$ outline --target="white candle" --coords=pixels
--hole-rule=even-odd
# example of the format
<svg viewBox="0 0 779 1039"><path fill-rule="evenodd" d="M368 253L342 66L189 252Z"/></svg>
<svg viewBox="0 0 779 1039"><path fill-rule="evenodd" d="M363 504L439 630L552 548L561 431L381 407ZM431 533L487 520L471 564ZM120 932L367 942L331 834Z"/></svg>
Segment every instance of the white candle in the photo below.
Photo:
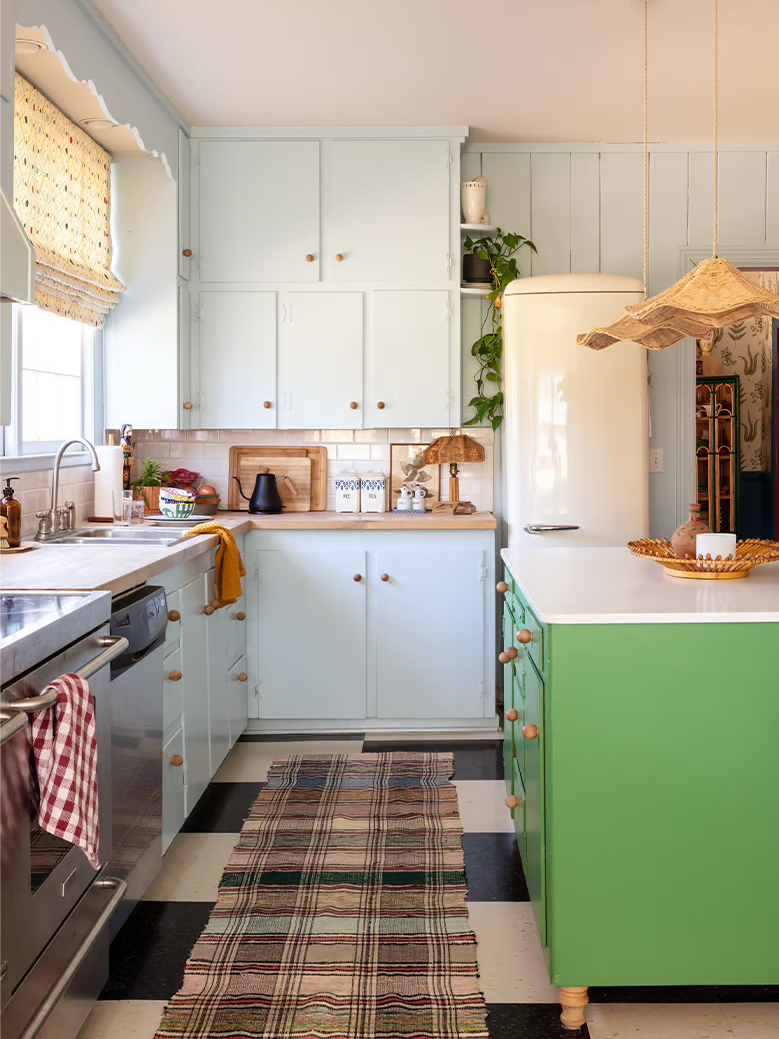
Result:
<svg viewBox="0 0 779 1039"><path fill-rule="evenodd" d="M736 535L731 533L704 533L696 535L696 556L710 556L715 560L718 556L722 559L736 559Z"/></svg>

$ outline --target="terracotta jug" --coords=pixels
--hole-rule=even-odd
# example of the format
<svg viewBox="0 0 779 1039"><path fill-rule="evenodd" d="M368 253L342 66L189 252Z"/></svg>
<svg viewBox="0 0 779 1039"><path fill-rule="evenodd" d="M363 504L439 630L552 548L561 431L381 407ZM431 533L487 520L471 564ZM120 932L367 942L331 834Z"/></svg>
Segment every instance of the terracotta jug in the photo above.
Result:
<svg viewBox="0 0 779 1039"><path fill-rule="evenodd" d="M680 525L671 538L671 544L677 556L684 558L695 558L696 537L698 534L711 532L707 524L700 519L700 505L692 502L689 506L689 519Z"/></svg>

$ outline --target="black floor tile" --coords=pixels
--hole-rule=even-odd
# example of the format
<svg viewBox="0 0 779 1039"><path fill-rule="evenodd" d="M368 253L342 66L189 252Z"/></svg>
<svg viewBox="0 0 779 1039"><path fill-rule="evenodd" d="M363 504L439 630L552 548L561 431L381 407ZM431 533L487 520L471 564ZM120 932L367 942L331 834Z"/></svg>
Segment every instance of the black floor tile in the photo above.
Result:
<svg viewBox="0 0 779 1039"><path fill-rule="evenodd" d="M525 880L515 834L499 832L495 833L464 833L463 844L469 901L529 901L529 895Z"/></svg>
<svg viewBox="0 0 779 1039"><path fill-rule="evenodd" d="M713 1003L717 1000L714 986L594 986L589 988L589 999L591 1003Z"/></svg>
<svg viewBox="0 0 779 1039"><path fill-rule="evenodd" d="M487 1028L491 1039L567 1039L590 1039L586 1023L579 1031L565 1029L560 1019L561 1008L559 1004L494 1004L488 1004Z"/></svg>
<svg viewBox="0 0 779 1039"><path fill-rule="evenodd" d="M108 981L100 995L100 1000L140 999L155 1000L168 1000L181 985L186 961L196 941L205 927L212 904L197 902L140 902L111 944Z"/></svg>
<svg viewBox="0 0 779 1039"><path fill-rule="evenodd" d="M209 785L182 827L182 832L209 832L236 833L240 831L252 805L261 790L266 784L262 782L217 782Z"/></svg>
<svg viewBox="0 0 779 1039"><path fill-rule="evenodd" d="M754 1002L779 1002L779 985L763 985L761 986L715 986L716 999L721 1003Z"/></svg>
<svg viewBox="0 0 779 1039"><path fill-rule="evenodd" d="M469 741L461 740L394 741L388 739L364 741L363 749L364 753L387 751L395 751L454 752L454 780L489 780L502 779L504 775L502 739Z"/></svg>
<svg viewBox="0 0 779 1039"><path fill-rule="evenodd" d="M245 733L239 737L239 742L276 742L329 741L364 740L365 732L350 732L326 734L311 732L294 734L266 733Z"/></svg>

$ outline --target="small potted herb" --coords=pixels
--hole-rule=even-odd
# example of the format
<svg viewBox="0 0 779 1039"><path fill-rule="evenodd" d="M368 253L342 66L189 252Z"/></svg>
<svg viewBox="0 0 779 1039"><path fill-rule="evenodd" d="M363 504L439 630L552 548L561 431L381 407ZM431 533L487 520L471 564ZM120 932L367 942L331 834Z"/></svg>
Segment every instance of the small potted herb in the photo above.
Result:
<svg viewBox="0 0 779 1039"><path fill-rule="evenodd" d="M159 499L160 488L168 484L170 480L170 473L163 468L162 464L151 459L147 459L144 464L139 477L132 485L136 498L143 498L145 505L145 511L150 514L160 514Z"/></svg>

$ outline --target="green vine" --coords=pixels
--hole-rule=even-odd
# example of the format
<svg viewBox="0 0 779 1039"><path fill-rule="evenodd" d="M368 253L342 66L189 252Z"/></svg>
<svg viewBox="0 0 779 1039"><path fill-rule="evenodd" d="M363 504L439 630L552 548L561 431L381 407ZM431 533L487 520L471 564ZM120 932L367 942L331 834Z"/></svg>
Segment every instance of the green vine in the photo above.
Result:
<svg viewBox="0 0 779 1039"><path fill-rule="evenodd" d="M464 241L465 248L481 259L489 261L493 288L486 296L489 304L482 322L480 338L471 346L471 352L478 362L479 367L475 377L477 393L468 403L476 412L464 425L473 425L488 419L494 431L498 429L503 419L503 394L501 386L503 342L502 319L502 294L508 284L520 276L514 255L522 246L527 246L534 252L538 251L532 241L516 233L504 233L498 227L494 235L473 239L469 235Z"/></svg>

